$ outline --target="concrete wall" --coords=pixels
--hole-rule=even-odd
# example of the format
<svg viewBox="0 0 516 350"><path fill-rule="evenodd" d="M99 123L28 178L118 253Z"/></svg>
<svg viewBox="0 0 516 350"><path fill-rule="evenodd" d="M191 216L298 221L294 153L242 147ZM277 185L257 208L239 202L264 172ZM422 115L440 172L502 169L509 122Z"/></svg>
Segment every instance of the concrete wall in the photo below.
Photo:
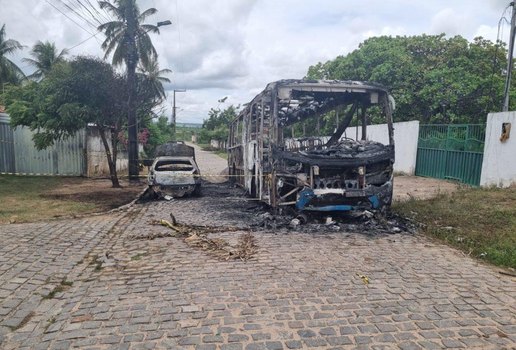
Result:
<svg viewBox="0 0 516 350"><path fill-rule="evenodd" d="M210 146L217 149L224 150L226 149L227 143L226 141L213 140L213 138L210 142Z"/></svg>
<svg viewBox="0 0 516 350"><path fill-rule="evenodd" d="M490 186L507 187L516 183L516 110L510 112L490 113L487 118L486 132L486 136L484 148L484 154L480 184L482 186ZM511 123L511 133L509 138L504 142L499 141L502 133L502 123Z"/></svg>
<svg viewBox="0 0 516 350"><path fill-rule="evenodd" d="M93 127L88 127L87 136L87 177L100 177L109 176L109 168L105 149L97 129ZM117 155L117 171L119 174L125 172L128 168L128 156L126 151L119 151ZM111 139L108 133L108 142L111 146Z"/></svg>
<svg viewBox="0 0 516 350"><path fill-rule="evenodd" d="M410 121L406 122L400 122L394 123L395 157L394 171L404 173L408 175L414 175L415 173L417 151L419 128L419 121ZM380 124L367 126L367 139L385 144L389 143L387 124ZM348 127L344 136L355 139L357 134L357 127ZM361 139L361 127L358 127L358 139Z"/></svg>

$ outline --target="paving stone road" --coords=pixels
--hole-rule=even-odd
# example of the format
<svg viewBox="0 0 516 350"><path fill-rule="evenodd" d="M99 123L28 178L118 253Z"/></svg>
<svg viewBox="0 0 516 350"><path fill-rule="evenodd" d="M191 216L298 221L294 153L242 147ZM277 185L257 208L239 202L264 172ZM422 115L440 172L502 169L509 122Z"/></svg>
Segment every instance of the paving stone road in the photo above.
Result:
<svg viewBox="0 0 516 350"><path fill-rule="evenodd" d="M257 215L257 205L240 196L240 191L223 184L207 184L204 197L138 204L122 213L80 219L0 226L0 349L7 349L269 349L331 348L336 349L516 349L516 279L499 274L494 268L482 264L453 249L431 241L420 235L369 235L341 232L311 233L282 230L275 231L250 229L246 224ZM214 229L209 237L236 245L240 236L250 231L256 240L257 251L249 261L221 260L209 251L193 246L183 238L169 235L174 231L154 223L160 219L169 219L172 212L179 223L229 228L225 230ZM217 161L206 154L206 161Z"/></svg>

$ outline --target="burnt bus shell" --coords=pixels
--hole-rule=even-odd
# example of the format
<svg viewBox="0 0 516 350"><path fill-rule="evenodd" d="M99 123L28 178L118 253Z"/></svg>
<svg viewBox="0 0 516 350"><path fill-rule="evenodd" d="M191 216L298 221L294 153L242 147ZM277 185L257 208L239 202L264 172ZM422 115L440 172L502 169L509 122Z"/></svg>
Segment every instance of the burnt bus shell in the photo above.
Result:
<svg viewBox="0 0 516 350"><path fill-rule="evenodd" d="M284 80L267 84L267 88L254 98L231 124L228 142L228 167L233 179L251 195L276 208L289 206L301 211L343 211L369 209L379 209L390 206L392 198L392 181L394 158L394 144L392 120L393 100L385 88L377 84L352 81ZM322 115L331 111L341 111L345 112L333 135L304 137L285 137L286 130L294 124ZM385 145L367 140L367 109L375 105L387 124L389 144ZM341 137L354 118L362 127L360 140L352 140Z"/></svg>

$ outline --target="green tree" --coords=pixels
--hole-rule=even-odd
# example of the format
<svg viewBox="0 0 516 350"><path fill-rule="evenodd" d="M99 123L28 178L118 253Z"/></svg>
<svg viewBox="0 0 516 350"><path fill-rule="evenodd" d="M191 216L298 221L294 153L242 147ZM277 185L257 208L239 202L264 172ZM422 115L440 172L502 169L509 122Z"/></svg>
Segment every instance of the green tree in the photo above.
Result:
<svg viewBox="0 0 516 350"><path fill-rule="evenodd" d="M147 89L154 96L156 100L160 103L166 99L166 94L163 85L165 83L170 83L170 79L164 76L173 72L169 69L160 69L158 63L156 59L152 59L145 63L142 62L138 68L139 84L142 85L142 89Z"/></svg>
<svg viewBox="0 0 516 350"><path fill-rule="evenodd" d="M109 1L99 1L100 7L110 12L117 20L105 23L97 28L105 33L106 38L102 45L106 58L113 52L112 62L115 66L124 63L126 67L128 94L128 127L129 149L129 175L131 180L137 180L138 171L137 127L135 102L137 89L136 84L136 68L139 61L144 66L148 65L150 60L157 58L157 53L148 34L149 32L160 33L157 26L142 23L147 17L157 12L156 8L149 8L141 13L135 0L113 0L113 4Z"/></svg>
<svg viewBox="0 0 516 350"><path fill-rule="evenodd" d="M488 112L499 110L501 105L504 79L502 72L506 64L506 50L501 43L496 44L482 38L476 38L472 43L459 36L448 38L442 35L423 35L407 37L392 37L384 36L370 38L360 44L358 49L345 56L341 56L325 63L319 63L309 68L306 78L317 79L331 79L356 80L377 82L388 87L396 100L395 121L419 120L425 123L484 123Z"/></svg>
<svg viewBox="0 0 516 350"><path fill-rule="evenodd" d="M35 80L39 80L49 73L52 67L56 64L64 61L64 57L68 52L65 48L59 52L55 44L48 41L44 42L38 41L33 47L30 54L34 58L24 58L23 61L35 67L37 70L28 77Z"/></svg>
<svg viewBox="0 0 516 350"><path fill-rule="evenodd" d="M145 153L149 156L153 156L156 146L169 142L173 137L173 130L172 126L168 122L168 118L165 116L161 116L155 121L153 121L146 126L149 132L149 137L148 142L146 146L144 146Z"/></svg>
<svg viewBox="0 0 516 350"><path fill-rule="evenodd" d="M232 120L237 116L238 107L231 105L224 110L216 109L212 108L208 113L208 118L204 120L202 128L199 134L199 143L207 143L214 139L219 141L223 141L227 140L229 132L229 125Z"/></svg>
<svg viewBox="0 0 516 350"><path fill-rule="evenodd" d="M113 187L120 187L116 169L118 142L118 135L122 128L127 110L125 91L126 91L125 80L114 72L112 66L98 59L86 57L78 57L71 61L56 64L40 83L31 82L22 86L9 87L4 96L6 103L7 111L11 117L11 125L16 126L26 126L35 132L33 139L37 149L43 149L51 145L56 141L74 134L81 129L93 124L98 130L105 149L110 171L110 175ZM111 135L111 146L108 140L108 135Z"/></svg>
<svg viewBox="0 0 516 350"><path fill-rule="evenodd" d="M22 49L23 47L19 42L13 39L6 39L5 23L0 29L0 85L8 83L14 84L18 84L25 76L21 69L13 62L6 56L14 54L17 51Z"/></svg>

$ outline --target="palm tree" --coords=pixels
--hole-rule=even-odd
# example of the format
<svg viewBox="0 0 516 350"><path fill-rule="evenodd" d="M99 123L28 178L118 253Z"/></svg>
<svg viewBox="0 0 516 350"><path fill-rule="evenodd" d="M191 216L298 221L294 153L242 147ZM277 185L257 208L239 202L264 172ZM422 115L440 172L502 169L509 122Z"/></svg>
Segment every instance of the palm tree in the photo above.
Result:
<svg viewBox="0 0 516 350"><path fill-rule="evenodd" d="M156 8L150 8L140 13L136 0L115 0L109 1L99 1L100 8L109 11L116 19L116 20L105 23L97 28L105 33L106 38L102 45L106 57L113 53L112 62L115 66L125 63L127 71L128 103L128 133L129 145L128 149L129 157L129 179L132 181L138 181L139 170L138 163L137 128L135 103L136 93L136 68L138 61L145 65L152 59L156 59L157 53L148 34L149 32L160 33L157 26L142 23L147 17L157 12Z"/></svg>
<svg viewBox="0 0 516 350"><path fill-rule="evenodd" d="M33 47L31 51L31 56L35 58L24 58L23 61L32 65L36 67L36 71L28 77L37 80L42 78L50 71L54 64L64 61L64 57L68 52L65 48L59 53L54 43L48 41L44 42L38 41Z"/></svg>
<svg viewBox="0 0 516 350"><path fill-rule="evenodd" d="M109 1L99 1L100 8L108 10L117 20L105 23L99 26L97 30L105 32L106 38L102 44L102 47L105 51L105 59L113 52L112 62L115 66L125 63L128 70L137 65L138 61L145 65L152 59L157 57L157 53L153 45L148 32L159 33L158 26L142 23L147 17L157 12L156 8L150 8L141 13L135 0L113 0L113 4Z"/></svg>
<svg viewBox="0 0 516 350"><path fill-rule="evenodd" d="M166 94L162 83L170 83L170 79L163 75L172 73L171 69L160 69L159 67L158 60L152 59L146 64L141 63L138 69L138 74L145 88L150 90L151 95L161 102L166 99Z"/></svg>
<svg viewBox="0 0 516 350"><path fill-rule="evenodd" d="M5 23L0 30L0 84L9 83L18 84L25 76L21 69L13 62L5 56L12 54L18 50L22 49L23 47L18 41L11 39L5 39Z"/></svg>

